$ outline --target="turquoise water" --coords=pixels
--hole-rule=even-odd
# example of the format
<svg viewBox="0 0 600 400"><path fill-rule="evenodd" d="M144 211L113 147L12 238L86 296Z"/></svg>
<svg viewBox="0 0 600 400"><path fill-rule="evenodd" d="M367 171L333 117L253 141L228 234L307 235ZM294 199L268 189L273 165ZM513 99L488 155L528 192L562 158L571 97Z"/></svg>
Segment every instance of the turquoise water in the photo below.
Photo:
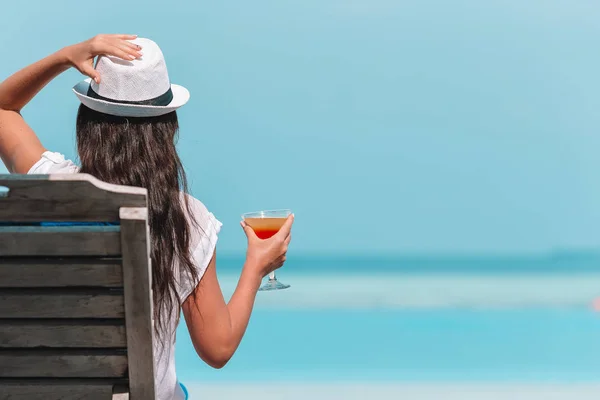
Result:
<svg viewBox="0 0 600 400"><path fill-rule="evenodd" d="M223 370L212 370L197 357L184 326L180 326L176 351L178 374L184 382L245 382L268 381L293 382L524 382L600 382L600 315L590 306L600 291L600 276L593 256L579 257L552 257L512 259L523 268L518 272L509 265L502 269L500 261L479 259L481 272L475 268L476 261L461 263L451 259L410 263L393 271L391 260L377 271L375 259L321 260L322 268L317 272L318 260L314 259L300 273L292 268L310 260L290 262L279 274L282 281L292 284L292 288L284 292L260 293L248 331L236 355ZM231 292L235 279L235 264L225 259L220 279L226 293ZM430 265L427 273L416 273L415 265Z"/></svg>
<svg viewBox="0 0 600 400"><path fill-rule="evenodd" d="M600 381L600 343L600 316L586 310L468 311L469 310L401 312L371 311L263 311L257 310L245 339L234 358L223 370L211 370L198 359L184 330L180 329L176 356L179 376L184 381L334 381L454 381L575 382Z"/></svg>

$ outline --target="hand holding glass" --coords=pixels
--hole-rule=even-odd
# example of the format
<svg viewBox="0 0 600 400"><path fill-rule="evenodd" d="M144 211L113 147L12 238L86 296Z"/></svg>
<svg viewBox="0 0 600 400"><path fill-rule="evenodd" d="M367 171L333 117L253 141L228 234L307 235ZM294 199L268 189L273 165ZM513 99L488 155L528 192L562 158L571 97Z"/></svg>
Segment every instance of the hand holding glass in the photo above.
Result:
<svg viewBox="0 0 600 400"><path fill-rule="evenodd" d="M275 210L252 212L243 214L242 218L253 230L258 238L263 239L268 239L277 233L284 224L287 218L291 214L290 210L284 209L286 210ZM258 289L262 291L286 289L290 287L290 285L283 284L277 280L275 273L274 271L269 274L269 278L267 282Z"/></svg>

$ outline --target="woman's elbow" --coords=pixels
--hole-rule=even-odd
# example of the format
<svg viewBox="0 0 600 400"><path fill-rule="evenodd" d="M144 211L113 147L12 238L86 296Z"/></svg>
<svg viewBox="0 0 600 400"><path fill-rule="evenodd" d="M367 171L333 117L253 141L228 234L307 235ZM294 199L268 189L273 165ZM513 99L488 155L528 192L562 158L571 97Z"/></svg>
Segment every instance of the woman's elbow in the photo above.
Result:
<svg viewBox="0 0 600 400"><path fill-rule="evenodd" d="M209 360L205 360L208 365L215 369L220 369L224 367L229 361L231 357L227 358L225 357L223 358L217 358Z"/></svg>
<svg viewBox="0 0 600 400"><path fill-rule="evenodd" d="M230 361L236 349L231 346L227 345L219 345L217 346L212 346L209 351L198 351L201 358L211 367L217 369L221 369Z"/></svg>

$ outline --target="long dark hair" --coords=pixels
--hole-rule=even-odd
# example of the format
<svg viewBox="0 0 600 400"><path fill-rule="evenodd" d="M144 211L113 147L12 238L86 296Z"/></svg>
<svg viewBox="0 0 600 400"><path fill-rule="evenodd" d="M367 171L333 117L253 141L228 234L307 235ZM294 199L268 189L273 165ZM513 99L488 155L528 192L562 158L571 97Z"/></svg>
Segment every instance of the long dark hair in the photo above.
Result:
<svg viewBox="0 0 600 400"><path fill-rule="evenodd" d="M178 123L176 111L158 117L136 118L117 117L97 112L81 104L77 116L76 131L78 152L81 164L80 172L90 174L103 181L115 184L142 187L148 189L149 223L151 240L152 284L154 299L154 314L156 334L162 335L166 332L167 324L175 312L178 319L182 301L176 289L176 279L186 275L194 281L198 278L190 254L191 227L196 224L185 195L187 188L186 176L175 146L178 135ZM174 270L177 264L180 271Z"/></svg>

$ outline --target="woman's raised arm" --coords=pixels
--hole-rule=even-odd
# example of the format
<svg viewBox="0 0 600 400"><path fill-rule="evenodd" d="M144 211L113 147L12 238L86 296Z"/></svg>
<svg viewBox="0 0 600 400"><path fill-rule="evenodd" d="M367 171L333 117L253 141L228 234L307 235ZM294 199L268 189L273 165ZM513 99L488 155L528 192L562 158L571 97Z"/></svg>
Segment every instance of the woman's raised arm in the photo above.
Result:
<svg viewBox="0 0 600 400"><path fill-rule="evenodd" d="M141 56L140 47L128 41L137 37L132 35L99 35L87 41L66 47L51 55L19 71L0 83L0 157L10 172L17 173L26 173L38 161L45 150L37 136L21 116L21 109L42 89L55 77L73 65L76 69L100 83L100 78L93 66L93 60L97 55L106 54L125 59L132 60Z"/></svg>

